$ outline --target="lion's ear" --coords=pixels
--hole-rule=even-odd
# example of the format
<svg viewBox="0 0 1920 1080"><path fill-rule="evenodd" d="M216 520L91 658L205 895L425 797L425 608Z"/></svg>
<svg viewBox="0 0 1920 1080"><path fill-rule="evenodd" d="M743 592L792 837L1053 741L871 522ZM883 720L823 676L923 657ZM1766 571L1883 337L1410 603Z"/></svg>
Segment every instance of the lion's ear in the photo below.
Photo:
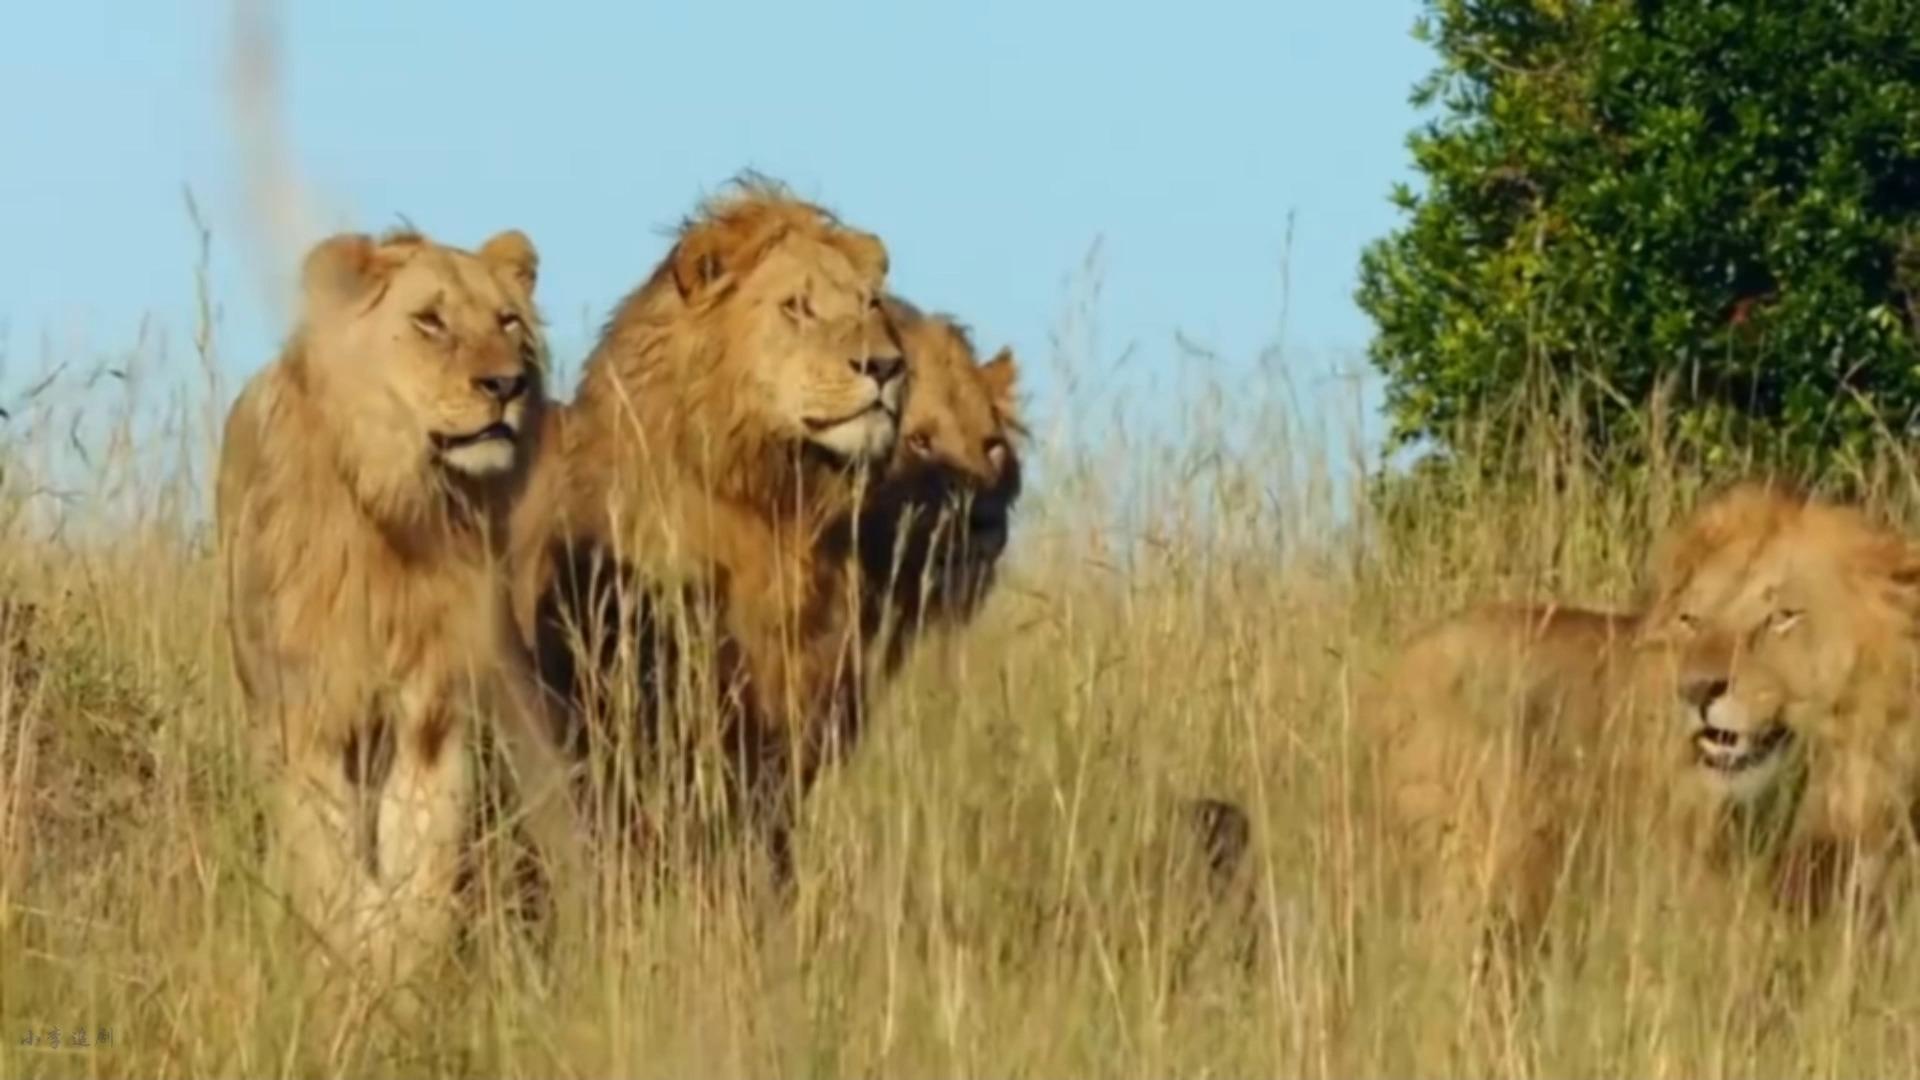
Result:
<svg viewBox="0 0 1920 1080"><path fill-rule="evenodd" d="M689 230L678 240L669 256L671 272L676 286L683 299L691 299L706 289L732 269L728 256L733 246L725 230L716 226L706 226Z"/></svg>
<svg viewBox="0 0 1920 1080"><path fill-rule="evenodd" d="M1896 541L1888 558L1887 578L1909 609L1920 610L1920 547L1902 538Z"/></svg>
<svg viewBox="0 0 1920 1080"><path fill-rule="evenodd" d="M508 229L493 236L484 243L478 253L480 258L507 271L530 296L533 292L538 278L539 256L529 237L519 229Z"/></svg>
<svg viewBox="0 0 1920 1080"><path fill-rule="evenodd" d="M979 371L982 380L997 407L1011 406L1017 377L1017 363L1010 347L1003 347L988 361L980 366Z"/></svg>
<svg viewBox="0 0 1920 1080"><path fill-rule="evenodd" d="M417 233L401 231L378 239L359 233L338 234L320 242L309 251L302 265L302 286L307 305L325 308L360 303L370 296L377 299L393 272L419 250L426 241Z"/></svg>
<svg viewBox="0 0 1920 1080"><path fill-rule="evenodd" d="M1003 423L1022 435L1027 431L1018 414L1015 392L1018 372L1016 360L1010 347L1004 347L978 369L981 380L987 391L993 407Z"/></svg>
<svg viewBox="0 0 1920 1080"><path fill-rule="evenodd" d="M303 291L309 303L338 304L351 300L365 291L375 264L376 244L372 237L359 233L346 233L333 236L315 245L303 259L301 278Z"/></svg>

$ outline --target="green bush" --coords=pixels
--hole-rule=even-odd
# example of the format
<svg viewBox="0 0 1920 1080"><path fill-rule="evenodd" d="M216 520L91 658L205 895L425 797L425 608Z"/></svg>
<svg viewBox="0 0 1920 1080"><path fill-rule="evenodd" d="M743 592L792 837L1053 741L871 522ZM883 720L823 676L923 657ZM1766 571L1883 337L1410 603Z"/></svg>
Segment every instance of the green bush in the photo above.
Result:
<svg viewBox="0 0 1920 1080"><path fill-rule="evenodd" d="M1407 222L1363 253L1358 301L1378 325L1370 356L1387 377L1393 443L1451 445L1460 424L1479 418L1522 384L1573 381L1591 413L1583 429L1599 451L1625 439L1633 413L1660 389L1683 444L1808 469L1856 461L1878 427L1904 438L1920 424L1920 4L1912 0L1636 0L1428 0L1415 34L1435 45L1442 63L1413 93L1433 117L1409 139L1424 191L1402 185L1392 193Z"/></svg>

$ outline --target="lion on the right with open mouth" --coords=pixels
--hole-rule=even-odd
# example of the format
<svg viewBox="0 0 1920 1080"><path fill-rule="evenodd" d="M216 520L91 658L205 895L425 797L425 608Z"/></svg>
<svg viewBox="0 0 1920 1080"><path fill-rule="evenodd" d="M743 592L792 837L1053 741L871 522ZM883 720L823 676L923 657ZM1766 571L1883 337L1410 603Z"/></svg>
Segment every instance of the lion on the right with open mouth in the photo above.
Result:
<svg viewBox="0 0 1920 1080"><path fill-rule="evenodd" d="M1591 858L1593 828L1648 813L1674 831L1658 837L1705 856L1757 851L1774 895L1788 912L1812 916L1843 900L1871 920L1885 916L1893 861L1912 841L1920 784L1920 547L1858 509L1767 485L1745 482L1705 502L1655 546L1641 611L1605 612L1553 606L1484 605L1425 629L1402 649L1367 720L1375 725L1387 816L1418 863L1420 906L1440 923L1471 921L1494 933L1498 956L1538 945L1550 906Z"/></svg>

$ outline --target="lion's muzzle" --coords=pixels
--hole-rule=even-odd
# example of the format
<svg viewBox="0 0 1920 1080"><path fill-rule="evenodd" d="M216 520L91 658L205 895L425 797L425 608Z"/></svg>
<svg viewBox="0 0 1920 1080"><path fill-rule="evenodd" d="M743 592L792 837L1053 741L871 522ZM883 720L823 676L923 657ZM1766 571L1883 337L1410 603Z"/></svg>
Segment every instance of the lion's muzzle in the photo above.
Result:
<svg viewBox="0 0 1920 1080"><path fill-rule="evenodd" d="M1678 689L1689 728L1694 761L1735 799L1749 798L1768 788L1791 740L1791 730L1769 710L1755 711L1752 703L1733 691L1732 682L1717 671L1710 675L1694 675L1681 680Z"/></svg>
<svg viewBox="0 0 1920 1080"><path fill-rule="evenodd" d="M513 428L504 421L497 421L473 432L462 434L433 433L431 439L436 450L443 452L465 448L496 440L512 441L516 434Z"/></svg>
<svg viewBox="0 0 1920 1080"><path fill-rule="evenodd" d="M512 468L517 455L518 431L518 410L509 409L499 419L471 431L456 433L435 432L429 436L436 457L450 469L478 478L499 474Z"/></svg>
<svg viewBox="0 0 1920 1080"><path fill-rule="evenodd" d="M1757 733L1745 732L1704 724L1697 727L1692 735L1696 762L1702 766L1730 776L1749 771L1767 762L1784 748L1792 735L1785 725L1775 724Z"/></svg>

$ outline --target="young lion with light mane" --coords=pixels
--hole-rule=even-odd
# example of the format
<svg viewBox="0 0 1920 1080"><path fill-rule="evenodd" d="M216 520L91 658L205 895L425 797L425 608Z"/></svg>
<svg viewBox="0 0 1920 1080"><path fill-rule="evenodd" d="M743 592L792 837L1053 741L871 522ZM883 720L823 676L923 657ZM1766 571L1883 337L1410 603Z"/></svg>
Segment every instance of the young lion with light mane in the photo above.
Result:
<svg viewBox="0 0 1920 1080"><path fill-rule="evenodd" d="M478 804L475 743L503 738L522 779L536 838L550 859L566 859L572 839L560 759L553 752L507 604L501 560L507 515L534 447L542 403L543 340L532 297L538 257L524 234L512 230L493 237L475 254L437 244L418 234L338 235L315 246L304 260L302 317L281 357L250 379L228 415L220 454L216 515L229 582L232 649L254 736L275 784L275 872L293 907L336 952L404 977L444 943L455 926L455 889Z"/></svg>
<svg viewBox="0 0 1920 1080"><path fill-rule="evenodd" d="M656 701L609 708L624 692L606 677L620 651L641 652L642 697L679 680L670 661L688 639L669 611L708 626L701 649L719 675L717 741L696 732L678 733L725 750L729 801L765 828L778 876L790 872L788 841L795 798L859 726L857 601L835 524L851 512L864 477L894 451L906 368L893 325L882 306L889 256L880 240L763 180L748 179L700 208L651 277L618 307L588 363L577 399L551 426L561 446L517 518L518 618L537 650L546 684L576 707L578 747L607 749L623 743L648 756L671 712Z"/></svg>

